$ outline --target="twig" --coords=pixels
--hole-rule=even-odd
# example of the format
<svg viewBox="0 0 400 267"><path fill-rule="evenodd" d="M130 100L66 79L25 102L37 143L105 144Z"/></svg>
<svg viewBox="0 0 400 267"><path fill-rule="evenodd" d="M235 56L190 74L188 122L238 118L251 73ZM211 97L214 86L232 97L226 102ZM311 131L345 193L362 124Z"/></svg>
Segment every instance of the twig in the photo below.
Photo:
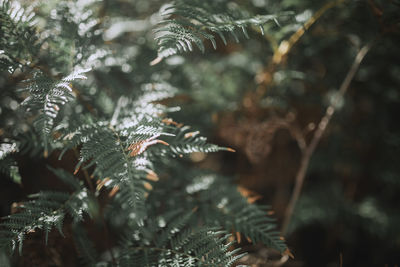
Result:
<svg viewBox="0 0 400 267"><path fill-rule="evenodd" d="M315 12L315 14L303 24L303 26L290 36L287 40L283 40L275 50L274 48L274 53L272 59L268 65L263 72L263 75L257 75L261 77L260 78L259 85L256 91L256 99L260 100L262 96L266 93L267 86L272 80L272 75L275 71L278 65L282 63L293 47L311 26L319 19L329 10L346 1L347 0L333 0L328 2Z"/></svg>
<svg viewBox="0 0 400 267"><path fill-rule="evenodd" d="M317 11L316 11L314 15L304 23L303 27L299 28L294 34L293 33L287 41L285 40L281 42L278 48L275 52L273 56L273 63L278 64L280 64L283 58L288 54L291 49L299 40L310 27L320 18L321 18L324 13L330 9L344 2L346 0L334 0L327 3L323 6Z"/></svg>
<svg viewBox="0 0 400 267"><path fill-rule="evenodd" d="M291 218L296 204L300 195L303 185L305 177L309 164L310 160L326 129L334 113L339 101L343 97L346 92L360 65L363 59L371 47L372 43L366 45L360 49L350 69L342 83L338 92L338 96L333 99L331 103L327 108L324 116L319 123L310 143L306 148L303 153L299 169L296 175L295 180L295 186L290 200L288 206L286 210L282 228L282 234L286 235Z"/></svg>

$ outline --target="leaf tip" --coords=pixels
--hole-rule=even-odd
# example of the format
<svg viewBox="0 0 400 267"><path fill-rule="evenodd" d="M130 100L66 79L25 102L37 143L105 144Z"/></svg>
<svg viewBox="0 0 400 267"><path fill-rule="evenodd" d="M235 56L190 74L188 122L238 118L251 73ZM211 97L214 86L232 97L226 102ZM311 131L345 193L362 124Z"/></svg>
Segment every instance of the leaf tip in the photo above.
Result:
<svg viewBox="0 0 400 267"><path fill-rule="evenodd" d="M161 62L163 58L159 56L150 62L150 66L153 66Z"/></svg>
<svg viewBox="0 0 400 267"><path fill-rule="evenodd" d="M288 256L292 259L294 259L294 256L288 248L286 248L286 250L281 254L283 255L287 255Z"/></svg>

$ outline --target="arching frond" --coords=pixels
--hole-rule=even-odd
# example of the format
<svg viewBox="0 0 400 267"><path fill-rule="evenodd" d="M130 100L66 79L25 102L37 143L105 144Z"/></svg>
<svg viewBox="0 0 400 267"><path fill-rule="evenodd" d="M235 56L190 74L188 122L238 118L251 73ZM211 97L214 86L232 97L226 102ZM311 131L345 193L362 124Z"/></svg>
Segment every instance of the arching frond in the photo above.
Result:
<svg viewBox="0 0 400 267"><path fill-rule="evenodd" d="M228 35L234 38L235 42L239 42L239 36L241 32L247 39L249 36L246 29L250 26L259 26L264 35L263 25L270 22L277 23L277 19L281 17L290 15L290 13L251 16L237 7L222 1L176 1L162 10L161 15L168 18L160 22L159 27L155 30L156 38L159 47L157 59L152 62L155 64L164 58L178 53L192 51L194 45L203 52L205 51L204 40L210 41L215 50L217 45L216 38L216 34L226 45Z"/></svg>
<svg viewBox="0 0 400 267"><path fill-rule="evenodd" d="M239 249L231 249L233 243L227 241L230 235L225 232L214 228L200 227L192 228L189 222L193 214L189 212L182 216L178 216L165 222L165 225L158 222L158 228L162 228L161 231L157 231L157 226L152 226L155 231L153 240L151 237L148 245L139 245L134 239L126 242L119 261L121 266L219 266L232 266L235 261L245 255L239 253Z"/></svg>
<svg viewBox="0 0 400 267"><path fill-rule="evenodd" d="M200 176L192 181L194 182L187 188L192 188L197 190L188 191L192 194L195 193L200 194L201 203L210 203L204 210L210 223L217 222L229 231L238 232L242 234L253 242L256 243L260 242L271 248L275 249L282 253L288 248L276 228L275 220L268 215L269 207L264 207L249 203L246 198L241 195L235 186L229 183L226 178L207 175L207 176ZM203 187L195 184L204 184L204 179L208 179L209 186Z"/></svg>
<svg viewBox="0 0 400 267"><path fill-rule="evenodd" d="M58 81L46 76L40 72L35 72L33 76L30 80L26 80L27 86L25 90L29 92L30 96L27 97L22 104L26 106L31 111L39 113L34 124L37 131L41 133L45 154L47 154L50 135L54 126L54 122L61 107L74 98L73 91L70 84L73 80L87 78L83 74L90 70L85 70L79 69Z"/></svg>
<svg viewBox="0 0 400 267"><path fill-rule="evenodd" d="M276 221L269 215L270 209L266 206L260 206L249 202L238 190L227 177L219 176L215 174L198 170L193 170L193 172L186 172L178 166L175 167L177 171L171 174L174 180L185 181L185 190L180 193L175 195L175 201L171 201L171 207L180 204L182 208L189 210L196 206L197 212L193 215L200 220L204 220L207 225L220 227L229 232L235 232L254 243L261 243L282 253L287 250L287 246L277 230ZM152 197L156 200L163 197L166 192L173 191L177 185L177 182L166 180L158 183L155 189L155 193Z"/></svg>
<svg viewBox="0 0 400 267"><path fill-rule="evenodd" d="M195 80L173 73L181 67L172 65L167 69L142 67L153 52L146 36L140 37L128 47L119 40L130 36L121 36L105 42L104 28L113 24L113 9L109 12L106 1L41 1L25 9L17 3L31 5L29 1L0 0L0 84L1 88L0 115L0 171L3 176L19 178L22 186L29 191L30 173L43 173L43 164L51 164L48 168L60 180L53 184L46 184L53 175L37 181L34 188L62 188L62 191L40 191L21 204L0 222L0 249L22 250L23 243L35 231L43 231L46 244L50 232L55 228L63 235L62 229L68 229L68 241L73 241L82 265L93 266L106 265L113 261L120 266L233 266L238 258L243 256L229 233L238 232L255 242L260 242L282 251L287 248L275 230L275 224L263 208L246 202L229 180L199 170L189 171L189 163L185 160L185 168L179 167L180 156L197 152L205 153L234 150L208 143L207 138L189 127L168 118L169 113L180 110L174 104L185 98L178 94ZM184 51L192 51L196 45L203 52L209 41L215 48L219 39L226 44L229 37L238 41L242 35L248 37L247 29L259 27L287 14L259 16L253 16L229 1L177 0L163 10L164 19L155 30L159 60ZM104 238L110 241L107 249L92 236L103 231L90 226L99 224L104 228ZM90 69L94 69L88 80L82 81ZM59 164L65 166L65 170L53 168ZM154 17L149 18L148 26L152 25ZM39 158L42 152L48 159ZM79 87L73 84L79 80ZM23 180L18 174L20 168Z"/></svg>
<svg viewBox="0 0 400 267"><path fill-rule="evenodd" d="M14 214L7 216L0 225L0 245L13 251L19 246L20 255L22 252L23 242L25 238L29 233L34 232L38 229L45 231L45 242L47 242L49 232L55 227L62 234L62 227L66 214L70 215L76 222L82 220L83 213L88 212L88 207L86 203L88 202L88 194L85 187L80 187L71 194L64 192L41 192L31 196L32 200L25 202L19 207L20 211ZM76 179L69 174L59 170L54 171L64 180L71 180Z"/></svg>
<svg viewBox="0 0 400 267"><path fill-rule="evenodd" d="M207 142L207 137L201 136L199 131L191 131L190 127L186 126L182 127L174 127L172 131L175 137L170 138L171 140L168 147L163 149L166 154L180 155L185 154L189 154L195 152L200 152L209 153L221 151L233 151L232 149L223 147Z"/></svg>

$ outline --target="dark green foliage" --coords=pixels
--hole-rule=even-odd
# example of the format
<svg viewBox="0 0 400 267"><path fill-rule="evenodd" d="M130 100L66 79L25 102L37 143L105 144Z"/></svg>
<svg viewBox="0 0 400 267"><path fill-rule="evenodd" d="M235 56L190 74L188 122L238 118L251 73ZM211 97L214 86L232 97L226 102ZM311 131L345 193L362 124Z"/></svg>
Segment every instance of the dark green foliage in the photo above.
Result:
<svg viewBox="0 0 400 267"><path fill-rule="evenodd" d="M70 85L71 82L77 79L86 79L86 77L82 74L90 70L76 70L59 81L55 81L39 72L35 72L32 79L23 81L28 84L26 90L31 94L20 105L26 106L28 111L38 113L36 120L33 124L37 132L39 132L43 140L45 154L48 154L48 145L51 132L52 132L55 120L61 107L74 99L73 90Z"/></svg>
<svg viewBox="0 0 400 267"><path fill-rule="evenodd" d="M190 127L184 125L183 127L175 129L173 132L175 136L174 140L168 144L170 144L169 148L172 153L178 155L196 152L202 152L206 153L215 152L222 150L229 150L229 148L224 148L213 144L207 143L207 139L203 136L199 136L199 131L193 131L195 132L190 131Z"/></svg>
<svg viewBox="0 0 400 267"><path fill-rule="evenodd" d="M258 254L271 258L291 255L278 230L294 187L299 164L304 158L304 143L309 144L327 106L337 99L337 90L361 47L372 44L336 109L308 165L304 183L285 237L297 258L284 265L335 266L342 257L344 266L394 266L399 263L399 163L400 134L398 120L400 97L400 26L399 22L400 4L398 0L341 1L291 0L278 1L262 0L183 0L169 1L147 0L76 0L0 0L0 218L0 266L47 266L234 266L238 263L253 265L252 260ZM242 245L249 255L243 258Z"/></svg>
<svg viewBox="0 0 400 267"><path fill-rule="evenodd" d="M63 192L43 192L30 196L32 200L25 202L19 207L21 211L6 217L1 224L1 234L0 243L3 248L7 247L13 250L18 246L20 254L22 252L23 242L29 233L41 228L45 233L45 241L47 242L49 233L54 226L62 235L62 230L64 219L67 214L71 216L75 221L79 221L83 220L83 215L88 209L88 193L86 189L73 182L74 177L67 173L62 171L55 171L64 181L68 181L69 185L73 185L75 191L71 194Z"/></svg>
<svg viewBox="0 0 400 267"><path fill-rule="evenodd" d="M276 249L282 253L286 250L286 246L275 227L275 220L265 215L269 212L269 207L264 207L249 203L239 192L236 186L232 185L230 180L225 177L218 176L212 173L203 173L195 171L187 177L192 177L190 180L178 173L172 174L171 179L177 179L185 181L185 190L178 194L165 205L176 206L180 202L185 202L185 205L180 205L188 210L195 209L194 216L201 220L205 220L207 224L229 230L231 232L240 232L245 238L249 238L256 243L260 242ZM153 196L155 199L162 198L162 195L175 190L183 182L173 182L168 179L164 184L161 180L156 186ZM183 171L183 167L175 167L179 170ZM154 209L158 208L155 205Z"/></svg>
<svg viewBox="0 0 400 267"><path fill-rule="evenodd" d="M1 8L0 11L0 71L6 71L13 73L18 68L31 64L34 59L32 56L39 51L39 46L36 44L38 39L35 30L35 15L32 11L32 8L25 9L18 2L7 0L2 0L0 3Z"/></svg>
<svg viewBox="0 0 400 267"><path fill-rule="evenodd" d="M208 193L202 192L200 197L202 202L212 202L214 205L215 215L220 224L225 228L234 230L241 233L246 237L250 238L253 242L258 243L260 242L278 250L282 253L286 250L286 246L274 224L275 220L266 216L271 207L265 207L249 204L237 190L227 182L223 183L219 182L217 178L214 184L210 186L224 189L212 190Z"/></svg>
<svg viewBox="0 0 400 267"><path fill-rule="evenodd" d="M264 30L263 25L271 21L278 24L278 18L282 16L284 17L291 14L287 13L280 15L263 15L251 16L237 5L231 2L225 1L217 1L213 2L205 1L177 1L171 5L165 7L161 15L168 18L163 20L155 31L156 35L156 39L159 47L158 56L158 60L182 52L193 51L193 45L196 45L204 54L205 48L202 40L209 40L215 50L217 47L217 43L215 35L219 36L225 45L227 44L227 39L226 35L230 35L238 43L240 31L246 38L250 38L247 29L250 26L258 26L264 35Z"/></svg>
<svg viewBox="0 0 400 267"><path fill-rule="evenodd" d="M43 177L47 189L31 196L20 204L16 212L3 218L0 224L0 247L13 251L18 247L21 255L24 241L35 231L44 231L46 244L53 228L73 234L65 238L73 241L82 264L89 266L100 264L127 266L231 266L244 255L229 233L238 231L255 242L260 242L283 253L287 248L275 231L275 223L262 208L247 202L230 180L213 174L213 183L198 170L184 172L178 163L194 153L205 153L234 150L209 143L199 132L169 118L170 114L179 110L174 104L184 88L176 86L170 77L168 67L147 67L156 51L148 49L158 43L160 57L176 54L179 50L192 49L192 41L204 51L203 38L216 44L215 33L225 42L228 33L238 40L236 31L240 29L247 38L247 26L261 26L281 15L251 16L240 8L226 3L216 4L212 1L177 2L167 11L179 16L162 22L156 31L156 42L146 39L152 30L146 27L138 33L144 38L140 42L135 39L130 50L123 36L104 41L113 21L107 16L107 4L94 1L57 1L33 5L36 14L32 13L30 8L22 9L17 1L1 1L0 72L1 95L6 101L0 101L0 153L0 172L18 183L18 167L35 160L35 170L46 166L61 181L45 180L54 178ZM107 249L97 247L89 228L90 224L103 226ZM40 186L41 177L33 177L23 176L22 185L28 180L33 180ZM56 168L58 159L63 169Z"/></svg>
<svg viewBox="0 0 400 267"><path fill-rule="evenodd" d="M184 214L177 212L161 215L154 222L148 222L147 232L139 233L145 229L139 228L133 239L125 241L121 256L119 262L121 266L231 266L239 258L244 255L237 255L238 249L230 251L228 250L234 243L226 241L229 237L226 232L211 228L191 228L189 223L193 214L191 211ZM147 246L138 246L143 239L148 240Z"/></svg>

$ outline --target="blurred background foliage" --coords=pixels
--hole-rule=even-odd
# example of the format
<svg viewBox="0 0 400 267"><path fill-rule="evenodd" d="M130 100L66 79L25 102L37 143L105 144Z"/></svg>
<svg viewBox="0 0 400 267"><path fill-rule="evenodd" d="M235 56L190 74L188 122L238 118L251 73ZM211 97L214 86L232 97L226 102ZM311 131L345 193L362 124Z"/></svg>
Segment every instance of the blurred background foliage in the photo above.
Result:
<svg viewBox="0 0 400 267"><path fill-rule="evenodd" d="M160 19L158 11L165 2L154 0L105 0L96 2L94 10L100 14L102 27L86 30L91 25L90 16L79 10L72 10L68 1L45 1L34 6L34 11L43 17L38 22L41 28L58 29L61 35L49 42L48 46L64 47L62 56L54 54L41 55L41 59L51 65L71 67L57 60L71 55L77 63L93 54L105 65L95 69L95 76L100 90L81 86L79 97L87 104L68 112L76 114L87 108L98 114L112 114L114 110L113 102L105 92L112 90L114 95L132 93L140 84L152 81L167 81L180 90L178 96L169 101L171 106L180 105L183 111L173 114L173 120L192 126L217 144L234 148L236 153L205 154L197 153L191 156L192 164L235 177L239 185L260 195L257 203L271 205L280 224L292 193L302 155L295 137L297 132L308 144L327 106L331 104L359 49L368 42L373 44L344 97L338 102L337 110L311 160L302 193L295 208L286 239L296 259L287 261L284 266L337 266L342 262L344 266L393 266L400 263L400 212L398 207L400 191L400 129L397 117L400 111L400 0L366 0L340 1L292 0L274 1L270 0L232 1L254 14L272 14L285 11L293 11L294 15L279 19L277 23L265 24L263 36L257 26L249 30L250 39L241 38L240 43L231 40L226 46L217 36L217 50L213 49L211 42L205 41L205 54L198 51L171 56L151 67L149 63L158 56L153 30ZM20 119L16 104L17 95L4 95L0 91L0 131L6 132L10 129L30 134ZM77 20L83 27L77 31L70 28L76 24L49 25L56 16L66 16L64 21ZM312 18L316 21L289 47L283 45ZM261 257L258 248L249 246L250 256ZM5 192L13 186L1 184L1 197L7 199ZM93 47L97 40L108 45L102 50ZM56 5L62 5L66 12L51 12ZM34 148L31 135L25 149ZM85 37L90 38L92 46L86 47ZM7 81L0 77L1 86L8 86ZM71 36L70 32L81 32L80 36Z"/></svg>
<svg viewBox="0 0 400 267"><path fill-rule="evenodd" d="M281 222L292 191L301 158L301 153L295 140L285 124L300 130L308 143L314 130L347 73L358 50L366 43L374 43L351 84L348 92L339 103L336 113L311 160L302 194L297 204L290 224L287 242L295 255L295 260L284 266L338 266L342 259L343 266L393 266L399 263L400 240L399 215L399 159L400 131L397 117L400 111L400 6L398 1L279 1L255 0L239 2L259 14L293 9L296 15L293 19L265 26L265 36L251 33L251 39L238 44L220 45L215 52L210 49L206 62L202 60L203 54L171 57L164 62L175 72L173 79L177 84L186 84L183 110L175 120L189 122L213 136L217 143L230 146L237 150L237 154L221 155L209 155L201 164L213 166L223 172L237 177L239 184L261 195L260 203L271 203ZM271 69L271 62L281 43L286 40L325 5L333 3L332 7L326 10L292 47L286 57Z"/></svg>

